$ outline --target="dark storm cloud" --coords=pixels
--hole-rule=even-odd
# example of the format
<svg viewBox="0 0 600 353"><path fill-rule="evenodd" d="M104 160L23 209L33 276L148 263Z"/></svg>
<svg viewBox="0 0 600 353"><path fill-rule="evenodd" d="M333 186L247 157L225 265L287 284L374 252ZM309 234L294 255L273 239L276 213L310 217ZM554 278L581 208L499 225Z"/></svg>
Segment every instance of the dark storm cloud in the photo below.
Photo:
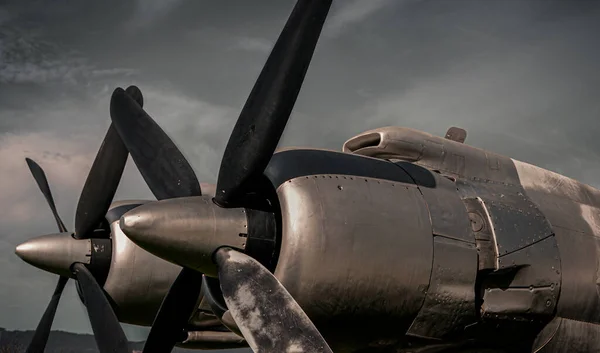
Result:
<svg viewBox="0 0 600 353"><path fill-rule="evenodd" d="M220 159L233 124L295 1L288 0L168 1L31 1L9 0L0 5L0 191L0 302L0 327L33 328L44 309L57 279L28 266L13 255L14 246L32 236L55 231L51 215L27 170L23 157L33 157L46 169L60 213L68 225L72 225L75 206L89 168L109 123L108 111L110 94L115 87L137 83L145 94L145 108L181 148L203 182L215 182ZM600 143L596 137L600 105L597 95L600 84L600 50L596 37L600 30L600 5L597 1L547 0L500 1L426 0L347 0L335 1L281 146L297 145L339 149L345 140L364 130L390 125L403 125L442 135L450 125L467 128L469 143L546 167L597 185ZM79 331L90 329L73 287L61 301L54 328ZM153 198L130 162L116 198Z"/></svg>

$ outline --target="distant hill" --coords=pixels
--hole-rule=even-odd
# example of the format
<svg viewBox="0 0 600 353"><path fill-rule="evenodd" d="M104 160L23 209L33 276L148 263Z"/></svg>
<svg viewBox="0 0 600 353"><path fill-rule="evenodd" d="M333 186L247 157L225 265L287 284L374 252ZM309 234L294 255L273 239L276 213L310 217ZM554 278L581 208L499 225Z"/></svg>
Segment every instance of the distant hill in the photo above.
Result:
<svg viewBox="0 0 600 353"><path fill-rule="evenodd" d="M52 331L49 338L45 351L47 353L98 353L98 351L94 337L90 334L82 334L60 331ZM26 331L9 331L0 327L0 353L23 353L31 340L34 332L30 330ZM171 352L178 353L203 352L240 353L252 352L248 349L244 350L237 349L233 350L201 351L176 348ZM144 342L133 342L129 345L134 350L142 350Z"/></svg>

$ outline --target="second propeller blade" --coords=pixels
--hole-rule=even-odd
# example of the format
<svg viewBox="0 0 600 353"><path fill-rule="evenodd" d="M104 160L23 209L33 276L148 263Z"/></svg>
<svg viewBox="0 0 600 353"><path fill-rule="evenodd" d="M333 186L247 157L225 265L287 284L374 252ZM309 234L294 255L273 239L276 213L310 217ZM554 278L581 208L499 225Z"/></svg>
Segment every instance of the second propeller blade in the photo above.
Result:
<svg viewBox="0 0 600 353"><path fill-rule="evenodd" d="M102 289L88 269L82 263L77 263L72 266L80 286L92 328L100 353L129 353L128 341L112 308Z"/></svg>
<svg viewBox="0 0 600 353"><path fill-rule="evenodd" d="M26 161L30 170L40 189L46 199L56 221L58 228L60 232L66 232L67 230L57 211L51 191L44 171L36 162L29 158L26 158Z"/></svg>
<svg viewBox="0 0 600 353"><path fill-rule="evenodd" d="M113 93L110 104L110 115L115 126L131 155L136 165L153 194L160 200L170 198L193 196L201 196L200 185L191 166L174 143L151 117L121 88L117 88Z"/></svg>
<svg viewBox="0 0 600 353"><path fill-rule="evenodd" d="M331 4L332 0L298 0L288 20L264 66L242 110L227 144L219 171L215 201L223 207L235 207L242 203L247 189L251 187L252 179L263 172L278 144L297 98Z"/></svg>
<svg viewBox="0 0 600 353"><path fill-rule="evenodd" d="M26 351L26 353L43 353L46 345L59 302L63 291L68 280L68 277L61 276L46 310L43 315L37 327L31 342Z"/></svg>
<svg viewBox="0 0 600 353"><path fill-rule="evenodd" d="M198 300L201 291L202 281L202 274L191 269L183 268L163 300L143 349L143 353L170 353L176 343L182 341L186 338L184 330Z"/></svg>
<svg viewBox="0 0 600 353"><path fill-rule="evenodd" d="M97 227L105 216L109 208L122 176L129 153L119 134L115 128L114 124L111 124L108 130L91 168L81 193L76 211L75 220L75 237L79 239L88 237L89 233ZM139 105L143 105L143 97L141 91L135 86L131 86L127 88L126 94Z"/></svg>
<svg viewBox="0 0 600 353"><path fill-rule="evenodd" d="M268 270L257 261L249 256L229 248L222 248L216 252L215 257L219 271L219 278L225 301L234 319L248 343L254 352L322 352L332 353L331 349L307 315L285 288Z"/></svg>

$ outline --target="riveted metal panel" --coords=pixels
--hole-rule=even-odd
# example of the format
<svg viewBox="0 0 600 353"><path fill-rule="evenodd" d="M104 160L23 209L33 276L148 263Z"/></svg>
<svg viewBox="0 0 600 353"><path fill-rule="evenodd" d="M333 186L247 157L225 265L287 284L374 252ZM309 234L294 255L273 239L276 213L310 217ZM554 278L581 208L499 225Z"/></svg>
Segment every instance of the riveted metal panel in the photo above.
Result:
<svg viewBox="0 0 600 353"><path fill-rule="evenodd" d="M506 255L500 256L498 260L499 266L499 270L504 270L519 267L517 274L511 280L510 286L527 288L536 287L549 287L554 286L556 297L560 291L561 277L561 261L555 236L550 236L542 240L527 247Z"/></svg>
<svg viewBox="0 0 600 353"><path fill-rule="evenodd" d="M424 142L425 148L423 155L416 163L432 169L447 173L460 178L475 178L481 180L507 184L512 185L519 185L517 173L513 163L510 158L493 153L471 146L441 138L440 136L433 138L429 138Z"/></svg>
<svg viewBox="0 0 600 353"><path fill-rule="evenodd" d="M464 200L472 199L479 200L485 209L484 213L474 201L467 201L472 209L470 211L471 217L476 219L483 218L483 221L489 221L491 234L494 238L498 256L505 255L541 240L553 234L554 230L540 209L526 196L521 188L500 183L473 179L468 181L464 180L457 180L457 186L460 194ZM483 245L484 238L479 241ZM485 218L483 213L487 215Z"/></svg>
<svg viewBox="0 0 600 353"><path fill-rule="evenodd" d="M305 149L293 149L274 153L264 173L276 188L286 181L298 177L314 175L338 175L372 178L412 184L414 182L407 173L388 161L357 155L325 150ZM435 186L433 178L423 178L423 183L431 187Z"/></svg>
<svg viewBox="0 0 600 353"><path fill-rule="evenodd" d="M473 177L467 180L465 179L457 179L456 183L458 191L462 198L472 198L479 197L483 199L495 201L516 207L521 207L525 205L529 206L531 202L524 194L523 189L519 186Z"/></svg>
<svg viewBox="0 0 600 353"><path fill-rule="evenodd" d="M455 183L447 178L437 173L433 173L418 166L407 162L396 162L397 165L408 173L415 181L417 185L424 185L420 178L434 178L436 187L432 188L423 186L419 187L428 205L434 234L471 243L476 243L471 230L469 217L458 193Z"/></svg>
<svg viewBox="0 0 600 353"><path fill-rule="evenodd" d="M282 211L282 244L275 275L307 313L335 351L339 342L358 347L379 340L403 337L422 306L430 279L433 251L433 241L427 205L417 187L411 184L343 175L316 175L295 178L284 183L277 189Z"/></svg>
<svg viewBox="0 0 600 353"><path fill-rule="evenodd" d="M487 318L520 321L541 321L550 320L555 310L560 293L561 283L560 259L555 236L550 236L529 246L504 256L498 258L498 272L488 275L483 282L485 293L483 297L482 317Z"/></svg>
<svg viewBox="0 0 600 353"><path fill-rule="evenodd" d="M544 216L533 203L523 200L522 204L518 206L513 206L508 204L487 199L483 199L492 223L496 240L499 257L525 247L540 240L545 238L554 232Z"/></svg>
<svg viewBox="0 0 600 353"><path fill-rule="evenodd" d="M463 331L466 326L477 322L476 295L475 285L477 273L477 250L474 245L453 239L438 236L434 238L434 259L430 286L422 308L407 333L414 336L439 339L448 338Z"/></svg>

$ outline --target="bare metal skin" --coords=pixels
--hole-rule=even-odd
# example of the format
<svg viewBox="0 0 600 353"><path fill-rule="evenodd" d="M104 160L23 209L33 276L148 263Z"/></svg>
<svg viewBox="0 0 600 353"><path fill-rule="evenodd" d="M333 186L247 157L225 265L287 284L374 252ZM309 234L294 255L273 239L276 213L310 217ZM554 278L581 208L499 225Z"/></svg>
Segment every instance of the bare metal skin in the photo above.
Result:
<svg viewBox="0 0 600 353"><path fill-rule="evenodd" d="M335 352L393 351L446 352L493 351L500 352L594 352L600 349L599 300L596 282L598 267L597 238L600 234L600 191L555 173L461 143L461 132L454 131L444 138L405 128L389 127L363 133L345 143L343 152L289 149L275 153L265 173L276 192L280 215L281 241L274 274L294 298ZM154 203L125 214L122 219L145 217L145 222L125 227L124 231L135 242L169 261L196 267L210 274L212 265L204 259L214 257L219 236L224 245L245 250L242 243L233 244L237 230L216 227L217 236L207 234L203 224L193 222L194 215L169 211L190 201L173 199ZM240 209L224 209L211 224L226 224ZM162 209L172 217L157 217ZM185 239L187 246L174 246ZM203 210L213 206L203 201ZM195 223L197 231L188 228ZM197 241L189 237L197 233Z"/></svg>

